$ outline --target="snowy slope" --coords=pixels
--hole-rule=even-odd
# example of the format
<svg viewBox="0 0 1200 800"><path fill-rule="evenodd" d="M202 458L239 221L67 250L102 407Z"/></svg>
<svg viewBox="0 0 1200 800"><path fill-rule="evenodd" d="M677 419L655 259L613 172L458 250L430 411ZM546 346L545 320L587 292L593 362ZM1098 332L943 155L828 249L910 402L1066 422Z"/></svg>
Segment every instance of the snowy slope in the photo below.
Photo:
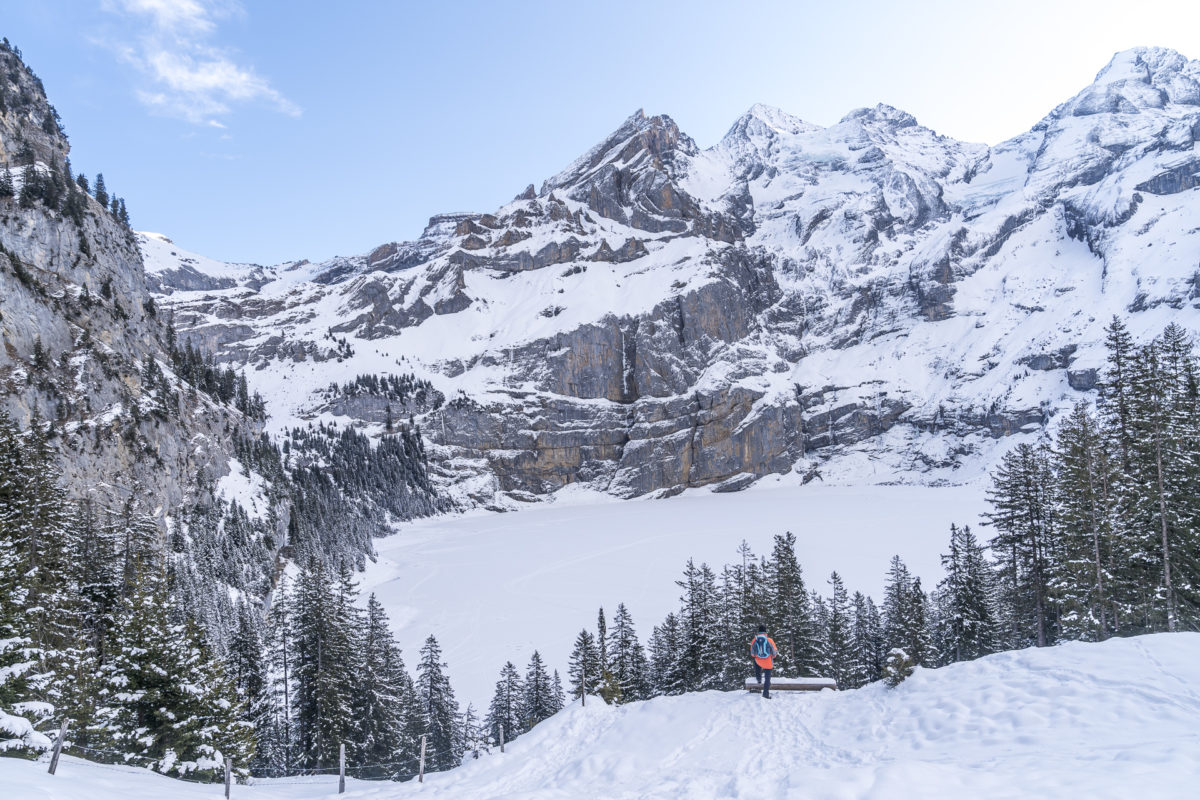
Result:
<svg viewBox="0 0 1200 800"><path fill-rule="evenodd" d="M345 798L470 798L474 800L562 800L569 798L692 800L786 798L857 800L1066 797L1167 800L1194 797L1200 781L1200 691L1200 634L1159 634L1137 638L1005 653L936 670L921 670L894 691L877 684L852 692L797 696L778 692L773 702L745 693L710 692L658 699L616 708L597 703L567 709L509 745L506 754L493 753L448 773L428 775L424 784L350 784ZM52 778L38 764L0 759L0 783L23 799L88 800L213 797L217 788L180 784L143 773L114 775L69 759ZM334 796L333 779L325 778L324 793L310 786L235 786L233 796L257 800Z"/></svg>

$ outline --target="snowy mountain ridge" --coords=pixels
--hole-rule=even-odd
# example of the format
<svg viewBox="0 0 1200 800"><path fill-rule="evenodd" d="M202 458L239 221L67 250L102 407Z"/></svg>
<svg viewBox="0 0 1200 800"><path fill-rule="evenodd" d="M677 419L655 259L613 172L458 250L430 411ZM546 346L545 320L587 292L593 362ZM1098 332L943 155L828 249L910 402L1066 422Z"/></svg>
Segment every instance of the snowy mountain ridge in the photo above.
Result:
<svg viewBox="0 0 1200 800"><path fill-rule="evenodd" d="M565 169L492 213L435 215L419 240L384 244L359 256L265 268L212 264L147 235L141 239L149 280L175 312L180 331L231 363L248 365L252 386L267 396L277 429L334 416L381 431L390 401L375 396L332 407L323 389L362 374L408 371L431 382L448 402L426 409L390 408L420 424L445 482L464 487L464 500L488 506L537 499L575 482L625 498L701 486L733 491L771 472L851 481L958 481L978 475L1005 434L1041 431L1061 409L1092 396L1103 361L1103 328L1116 313L1144 340L1173 320L1200 331L1200 228L1193 222L1200 207L1200 63L1161 48L1140 48L1116 54L1094 82L1021 135L993 147L959 142L922 127L911 115L886 105L857 109L826 129L761 104L750 108L717 144L702 150L668 117L636 113Z"/></svg>

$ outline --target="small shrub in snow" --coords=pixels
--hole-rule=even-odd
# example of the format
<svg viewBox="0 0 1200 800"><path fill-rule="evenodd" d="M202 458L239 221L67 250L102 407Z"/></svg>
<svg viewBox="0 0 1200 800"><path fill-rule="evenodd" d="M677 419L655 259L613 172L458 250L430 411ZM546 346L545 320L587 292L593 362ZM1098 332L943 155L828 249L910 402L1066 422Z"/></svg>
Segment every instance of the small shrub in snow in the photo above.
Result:
<svg viewBox="0 0 1200 800"><path fill-rule="evenodd" d="M897 686L913 673L915 664L904 649L894 648L888 652L884 673L884 680L888 686L893 688Z"/></svg>

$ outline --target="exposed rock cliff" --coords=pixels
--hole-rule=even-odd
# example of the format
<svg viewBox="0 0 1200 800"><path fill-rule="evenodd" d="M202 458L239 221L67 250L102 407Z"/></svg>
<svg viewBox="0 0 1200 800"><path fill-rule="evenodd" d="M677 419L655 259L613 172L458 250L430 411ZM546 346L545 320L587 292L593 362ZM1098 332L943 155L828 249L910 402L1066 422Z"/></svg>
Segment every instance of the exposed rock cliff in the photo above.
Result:
<svg viewBox="0 0 1200 800"><path fill-rule="evenodd" d="M994 147L956 142L924 128L908 113L886 106L855 110L826 129L756 105L715 146L701 150L669 117L635 114L568 168L492 213L435 215L417 242L384 244L367 255L320 264L216 268L202 287L183 254L151 236L142 239L153 280L189 335L234 364L246 364L282 426L330 414L379 425L378 414L329 405L318 390L359 373L415 372L451 400L443 406L414 412L450 481L466 481L477 500L491 503L496 489L526 500L578 481L625 497L706 485L738 489L756 476L796 469L811 478L826 461L867 456L888 466L878 479L944 478L986 456L996 438L1045 426L1055 412L1096 389L1104 326L1114 313L1130 316L1137 336L1153 335L1171 318L1199 330L1200 201L1193 191L1200 177L1200 65L1166 49L1120 52L1089 86L1022 135Z"/></svg>

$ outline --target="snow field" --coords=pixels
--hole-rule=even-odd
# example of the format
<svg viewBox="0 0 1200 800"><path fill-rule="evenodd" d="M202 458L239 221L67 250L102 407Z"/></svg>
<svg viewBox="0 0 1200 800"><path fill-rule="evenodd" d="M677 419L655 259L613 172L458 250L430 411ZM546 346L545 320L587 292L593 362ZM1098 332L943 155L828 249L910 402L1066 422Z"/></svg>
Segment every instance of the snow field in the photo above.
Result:
<svg viewBox="0 0 1200 800"><path fill-rule="evenodd" d="M1182 632L1010 652L935 670L920 669L895 691L878 684L854 691L793 694L779 692L772 702L746 692L707 692L610 707L598 702L570 707L508 745L506 754L493 753L451 772L427 775L425 784L348 781L347 798L468 798L472 800L718 800L944 800L1016 798L1063 798L1169 800L1196 797L1200 769L1200 634ZM221 797L221 786L183 783L132 768L91 765L65 756L56 777L45 775L45 764L0 758L0 782L5 796L30 800L126 800ZM233 789L233 797L254 800L297 800L337 796L335 778L273 780Z"/></svg>
<svg viewBox="0 0 1200 800"><path fill-rule="evenodd" d="M386 609L410 669L423 642L432 632L441 643L459 703L485 710L504 662L510 659L523 671L534 649L565 678L570 646L581 627L594 629L600 605L610 617L619 602L627 604L643 643L668 612L678 608L679 589L675 584L689 556L717 570L737 559L737 547L744 538L758 555L769 555L775 533L794 532L807 586L827 594L829 573L837 569L851 592L858 589L879 599L889 559L898 552L928 590L941 577L940 554L947 546L950 523L975 525L984 506L982 489L975 487L870 486L853 488L816 485L768 488L774 480L766 479L748 491L719 495L698 491L664 500L596 501L597 495L559 494L557 502L506 514L482 512L423 520L404 525L398 534L375 542L379 558L361 578L362 601L373 591Z"/></svg>

